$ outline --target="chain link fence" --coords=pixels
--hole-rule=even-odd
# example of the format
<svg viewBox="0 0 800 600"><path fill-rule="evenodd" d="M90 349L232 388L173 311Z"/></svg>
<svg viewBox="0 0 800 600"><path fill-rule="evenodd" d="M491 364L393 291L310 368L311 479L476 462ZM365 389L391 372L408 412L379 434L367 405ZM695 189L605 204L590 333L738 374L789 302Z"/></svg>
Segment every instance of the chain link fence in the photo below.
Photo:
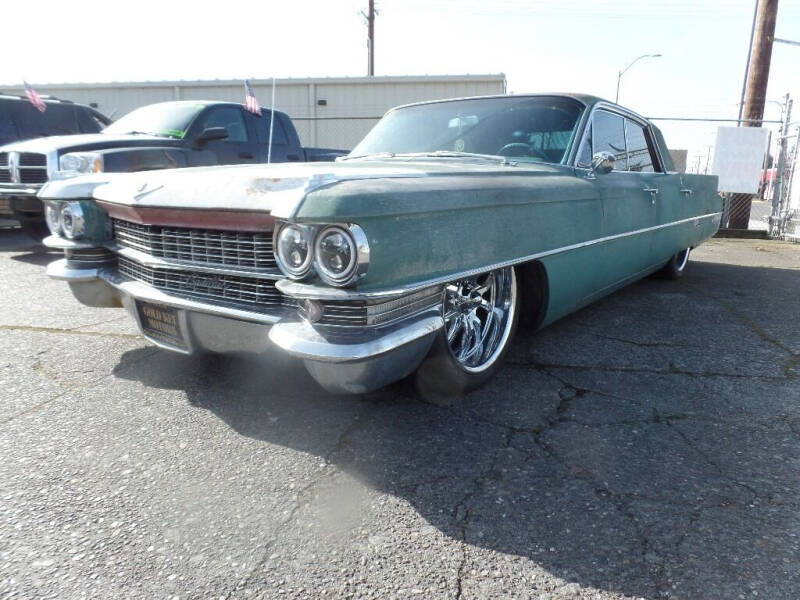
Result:
<svg viewBox="0 0 800 600"><path fill-rule="evenodd" d="M333 148L350 150L355 147L380 119L380 115L359 117L292 117L302 145L313 147Z"/></svg>

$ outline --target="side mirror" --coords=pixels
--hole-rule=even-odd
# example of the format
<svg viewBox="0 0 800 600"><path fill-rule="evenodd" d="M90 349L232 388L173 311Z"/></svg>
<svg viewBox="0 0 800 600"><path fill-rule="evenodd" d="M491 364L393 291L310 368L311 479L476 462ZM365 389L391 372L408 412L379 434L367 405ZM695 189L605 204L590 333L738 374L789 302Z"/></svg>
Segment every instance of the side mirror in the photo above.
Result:
<svg viewBox="0 0 800 600"><path fill-rule="evenodd" d="M591 167L592 172L599 174L606 174L611 172L615 168L616 159L613 154L607 151L601 151L593 155Z"/></svg>
<svg viewBox="0 0 800 600"><path fill-rule="evenodd" d="M201 144L211 141L224 139L228 137L229 134L225 127L212 127L204 129L196 139L196 143Z"/></svg>

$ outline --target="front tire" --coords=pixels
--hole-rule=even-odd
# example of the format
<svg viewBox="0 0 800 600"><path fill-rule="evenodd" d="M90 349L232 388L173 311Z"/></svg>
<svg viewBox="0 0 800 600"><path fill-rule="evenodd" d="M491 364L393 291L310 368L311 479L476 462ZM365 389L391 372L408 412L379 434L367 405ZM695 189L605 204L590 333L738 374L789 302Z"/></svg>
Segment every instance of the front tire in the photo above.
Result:
<svg viewBox="0 0 800 600"><path fill-rule="evenodd" d="M688 261L691 248L687 248L677 253L671 257L669 261L658 273L659 276L665 279L676 280L683 276L683 274L688 264Z"/></svg>
<svg viewBox="0 0 800 600"><path fill-rule="evenodd" d="M519 291L515 268L510 267L477 276L455 281L446 286L443 296L444 327L439 331L428 355L415 373L415 385L424 400L437 404L447 404L455 398L483 385L494 376L507 352L517 326L519 315Z"/></svg>

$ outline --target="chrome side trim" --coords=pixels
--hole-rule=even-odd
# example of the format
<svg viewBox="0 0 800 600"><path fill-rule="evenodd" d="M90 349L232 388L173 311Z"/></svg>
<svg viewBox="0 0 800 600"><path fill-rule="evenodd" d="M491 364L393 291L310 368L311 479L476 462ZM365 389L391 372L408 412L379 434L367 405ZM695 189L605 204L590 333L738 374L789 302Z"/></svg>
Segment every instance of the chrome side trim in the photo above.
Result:
<svg viewBox="0 0 800 600"><path fill-rule="evenodd" d="M362 340L354 343L337 343L328 340L310 324L304 321L282 321L270 328L269 337L272 342L294 356L326 362L348 362L362 360L384 354L436 331L443 327L444 323L442 316L430 312L411 322L406 321L393 328L374 330L365 330Z"/></svg>
<svg viewBox="0 0 800 600"><path fill-rule="evenodd" d="M342 300L372 300L396 297L418 291L424 288L456 280L558 254L619 239L633 236L707 218L721 217L722 212L716 212L659 225L595 239L541 252L510 260L463 271L399 287L382 290L370 291L335 289L320 285L306 284L288 280L283 280L276 283L276 287L280 292L297 299Z"/></svg>
<svg viewBox="0 0 800 600"><path fill-rule="evenodd" d="M127 247L121 247L113 243L107 243L106 248L122 256L149 267L184 271L189 270L198 272L248 277L256 279L265 279L276 280L283 279L286 277L278 272L244 268L216 267L178 259L166 259L158 257Z"/></svg>

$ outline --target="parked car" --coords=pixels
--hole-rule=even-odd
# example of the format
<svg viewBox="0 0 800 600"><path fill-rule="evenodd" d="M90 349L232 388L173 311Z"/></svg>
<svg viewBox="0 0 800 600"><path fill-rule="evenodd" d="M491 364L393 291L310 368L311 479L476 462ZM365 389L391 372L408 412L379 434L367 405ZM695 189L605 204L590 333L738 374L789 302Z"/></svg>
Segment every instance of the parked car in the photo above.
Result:
<svg viewBox="0 0 800 600"><path fill-rule="evenodd" d="M40 111L24 96L18 96L0 93L0 147L18 141L46 136L97 133L112 121L94 108L69 101L50 97L44 97L45 111ZM0 192L0 219L12 217L11 200ZM0 189L3 183L9 183L10 179L4 169L0 166Z"/></svg>
<svg viewBox="0 0 800 600"><path fill-rule="evenodd" d="M440 399L481 386L498 370L520 320L539 328L655 271L674 279L685 271L691 250L718 231L722 208L715 177L674 173L661 133L652 123L618 105L585 95L515 95L431 102L392 109L348 156L333 164L196 169L51 183L44 189L52 235L45 244L66 250L66 257L48 266L48 276L68 282L76 298L90 306L125 306L146 338L158 346L181 353L242 351L263 352L270 343L303 360L312 377L330 391L360 393L412 375L425 396Z"/></svg>
<svg viewBox="0 0 800 600"><path fill-rule="evenodd" d="M225 102L177 101L149 105L133 111L96 134L39 138L0 147L0 217L7 216L18 219L29 234L40 240L47 234L42 205L36 196L43 183L51 179L100 172L127 172L210 165L221 165L274 162L329 161L348 152L343 150L302 147L296 130L290 118L284 113L276 111L271 153L269 149L270 110L263 110L260 116L245 110L241 104Z"/></svg>

